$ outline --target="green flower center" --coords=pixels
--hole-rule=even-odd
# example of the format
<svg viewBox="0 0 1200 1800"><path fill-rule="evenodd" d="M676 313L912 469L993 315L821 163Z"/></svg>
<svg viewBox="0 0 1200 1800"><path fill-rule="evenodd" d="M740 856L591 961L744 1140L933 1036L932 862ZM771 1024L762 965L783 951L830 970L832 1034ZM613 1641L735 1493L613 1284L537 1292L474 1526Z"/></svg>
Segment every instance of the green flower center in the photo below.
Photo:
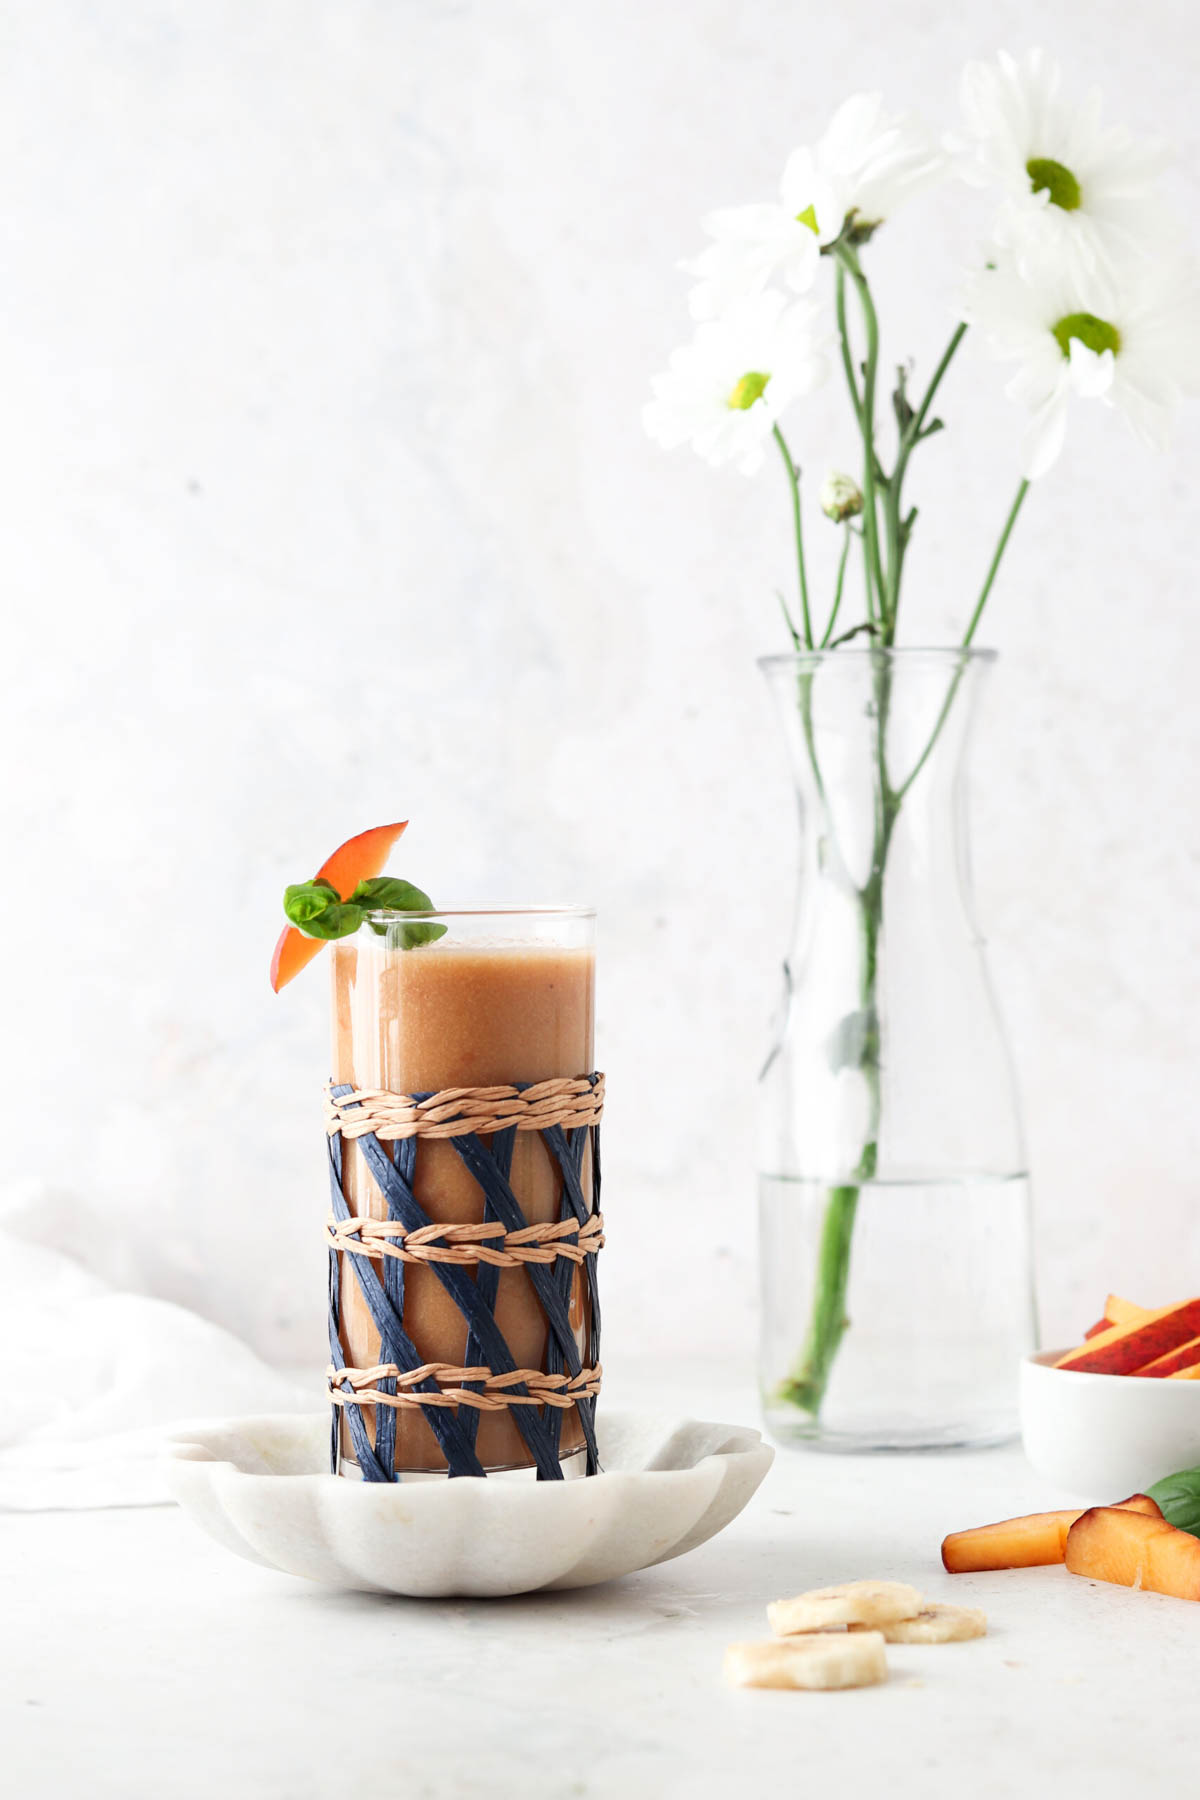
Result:
<svg viewBox="0 0 1200 1800"><path fill-rule="evenodd" d="M1087 348L1098 355L1108 350L1119 355L1122 345L1121 334L1115 325L1089 312L1076 312L1063 316L1051 327L1052 333L1064 357L1069 357L1071 339L1076 339Z"/></svg>
<svg viewBox="0 0 1200 1800"><path fill-rule="evenodd" d="M796 221L808 227L815 235L819 235L819 229L814 205L811 203L796 215Z"/></svg>
<svg viewBox="0 0 1200 1800"><path fill-rule="evenodd" d="M756 371L748 371L738 380L729 395L727 405L732 410L748 411L762 396L771 378L769 374Z"/></svg>
<svg viewBox="0 0 1200 1800"><path fill-rule="evenodd" d="M1034 193L1047 192L1050 203L1065 211L1074 211L1081 207L1083 198L1080 183L1072 171L1060 162L1049 158L1031 158L1025 166Z"/></svg>

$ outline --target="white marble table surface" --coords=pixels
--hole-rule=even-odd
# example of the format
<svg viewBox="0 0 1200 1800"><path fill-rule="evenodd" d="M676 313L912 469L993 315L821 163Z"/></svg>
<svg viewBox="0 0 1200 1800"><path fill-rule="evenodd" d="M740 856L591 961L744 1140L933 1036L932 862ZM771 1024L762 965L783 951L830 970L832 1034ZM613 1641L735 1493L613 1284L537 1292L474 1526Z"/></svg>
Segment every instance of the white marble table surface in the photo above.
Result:
<svg viewBox="0 0 1200 1800"><path fill-rule="evenodd" d="M0 1517L0 1789L19 1800L323 1800L332 1796L585 1800L708 1800L708 1796L868 1795L1079 1800L1194 1792L1200 1777L1200 1605L1086 1583L1058 1568L950 1579L941 1569L937 1547L945 1530L1059 1502L1013 1450L917 1457L835 1458L782 1453L752 1506L723 1536L681 1560L601 1589L492 1602L408 1601L326 1591L229 1557L174 1508ZM887 1686L829 1695L728 1690L720 1676L726 1642L765 1634L764 1601L811 1586L868 1574L905 1579L935 1596L985 1606L992 1625L987 1640L960 1646L892 1648ZM707 1418L754 1419L752 1384L714 1372L695 1381L682 1409Z"/></svg>

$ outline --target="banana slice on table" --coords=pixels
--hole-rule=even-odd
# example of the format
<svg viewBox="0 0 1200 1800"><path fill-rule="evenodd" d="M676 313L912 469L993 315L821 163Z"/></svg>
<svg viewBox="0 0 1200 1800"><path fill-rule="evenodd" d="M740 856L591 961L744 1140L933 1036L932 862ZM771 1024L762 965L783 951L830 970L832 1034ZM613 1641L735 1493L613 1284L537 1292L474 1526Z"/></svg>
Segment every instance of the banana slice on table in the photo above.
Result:
<svg viewBox="0 0 1200 1800"><path fill-rule="evenodd" d="M791 1599L777 1600L767 1606L769 1623L777 1636L819 1632L834 1627L855 1625L872 1628L915 1616L925 1608L925 1600L918 1590L904 1583L874 1580L860 1580L804 1593Z"/></svg>
<svg viewBox="0 0 1200 1800"><path fill-rule="evenodd" d="M987 1629L986 1614L981 1610L927 1601L913 1617L881 1623L877 1628L888 1643L909 1644L934 1644L967 1640L985 1636ZM853 1633L864 1632L873 1628L855 1624L848 1628Z"/></svg>
<svg viewBox="0 0 1200 1800"><path fill-rule="evenodd" d="M876 1684L887 1680L887 1663L883 1636L878 1632L863 1630L852 1635L842 1632L728 1645L725 1653L723 1669L726 1681L737 1686L822 1690L845 1689Z"/></svg>

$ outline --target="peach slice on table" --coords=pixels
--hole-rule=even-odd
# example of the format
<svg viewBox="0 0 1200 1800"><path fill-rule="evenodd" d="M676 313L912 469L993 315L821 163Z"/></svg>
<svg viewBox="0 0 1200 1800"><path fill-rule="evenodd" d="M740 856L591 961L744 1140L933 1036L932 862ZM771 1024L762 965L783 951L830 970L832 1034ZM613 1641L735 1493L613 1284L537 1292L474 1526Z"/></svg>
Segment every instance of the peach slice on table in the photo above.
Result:
<svg viewBox="0 0 1200 1800"><path fill-rule="evenodd" d="M1085 1509L1052 1511L1019 1517L950 1534L942 1544L942 1563L949 1573L983 1572L1063 1563L1068 1533ZM1163 1517L1157 1503L1147 1495L1137 1494L1115 1504L1113 1510L1128 1510L1152 1517Z"/></svg>
<svg viewBox="0 0 1200 1800"><path fill-rule="evenodd" d="M1060 1369L1091 1373L1132 1374L1200 1333L1200 1298L1153 1310L1132 1323L1114 1325L1064 1354L1053 1366Z"/></svg>
<svg viewBox="0 0 1200 1800"><path fill-rule="evenodd" d="M1162 1519L1101 1506L1084 1512L1068 1531L1065 1555L1066 1568L1073 1574L1186 1599L1200 1600L1200 1540Z"/></svg>
<svg viewBox="0 0 1200 1800"><path fill-rule="evenodd" d="M338 847L317 871L317 877L325 879L335 887L341 900L346 900L360 881L374 878L382 872L393 847L407 827L406 821L370 829L351 838ZM280 936L271 961L270 978L272 988L277 992L297 975L323 948L324 940L307 937L293 926L286 926Z"/></svg>
<svg viewBox="0 0 1200 1800"><path fill-rule="evenodd" d="M1117 1295L1111 1294L1107 1297L1104 1314L1085 1334L1085 1338L1092 1338L1116 1325L1127 1324L1142 1320L1148 1315L1148 1309L1139 1307Z"/></svg>
<svg viewBox="0 0 1200 1800"><path fill-rule="evenodd" d="M1197 1336L1155 1360L1137 1369L1134 1373L1140 1377L1164 1378L1200 1365L1200 1336Z"/></svg>

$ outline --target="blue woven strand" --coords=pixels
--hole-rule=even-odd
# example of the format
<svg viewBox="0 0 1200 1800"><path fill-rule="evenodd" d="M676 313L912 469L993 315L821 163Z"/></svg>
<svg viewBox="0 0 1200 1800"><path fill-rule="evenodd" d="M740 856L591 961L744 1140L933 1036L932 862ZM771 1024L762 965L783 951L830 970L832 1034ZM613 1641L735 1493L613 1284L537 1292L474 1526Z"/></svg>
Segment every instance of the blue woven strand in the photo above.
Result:
<svg viewBox="0 0 1200 1800"><path fill-rule="evenodd" d="M509 1183L500 1173L474 1133L450 1139L464 1164L491 1200L496 1216L510 1232L523 1229L528 1222ZM525 1268L546 1316L550 1332L557 1340L570 1375L575 1376L581 1373L583 1365L570 1323L568 1311L550 1269L545 1265L530 1263ZM596 1455L594 1424L589 1410L581 1402L578 1411L590 1455ZM561 1467L555 1452L551 1466L558 1475L547 1472L545 1479L561 1479ZM548 1438L549 1434L544 1421L538 1420ZM518 1422L528 1409L518 1409Z"/></svg>
<svg viewBox="0 0 1200 1800"><path fill-rule="evenodd" d="M599 1137L598 1128L577 1128L568 1136L562 1127L552 1126L541 1134L562 1173L562 1218L573 1216L582 1224L600 1206ZM589 1359L593 1364L599 1361L600 1331L601 1322L595 1257L584 1258L584 1277L588 1288L590 1327ZM595 1398L577 1401L587 1447L587 1475L598 1473L600 1468L595 1432ZM582 1177L584 1157L590 1143L592 1151L592 1205L583 1191ZM566 1294L569 1300L570 1285L568 1281Z"/></svg>
<svg viewBox="0 0 1200 1800"><path fill-rule="evenodd" d="M564 1207L569 1203L579 1221L584 1222L592 1209L599 1210L601 1202L600 1142L598 1128L590 1128L587 1137L582 1139L575 1133L576 1142L570 1145L562 1127L549 1127L541 1134L562 1171L564 1186ZM601 1315L595 1258L585 1259L585 1276L587 1281L591 1322L590 1361L599 1362L601 1323ZM592 1194L590 1203L583 1189L582 1178L584 1152L589 1142L592 1154ZM594 1440L595 1399L579 1401L581 1416L585 1413L594 1430L589 1440L589 1448ZM589 1458L588 1474L598 1472L598 1458L594 1469Z"/></svg>
<svg viewBox="0 0 1200 1800"><path fill-rule="evenodd" d="M515 1127L494 1134L490 1141L490 1153L501 1175L507 1179L510 1175L516 1132ZM483 1302L494 1315L501 1270L494 1264L480 1263L476 1279L477 1290ZM464 1408L461 1421L468 1440L473 1446L476 1442L480 1413L476 1408ZM473 1330L469 1336L463 1364L468 1367L479 1366L481 1348ZM490 1198L484 1193L484 1221L492 1221L495 1216ZM483 1383L467 1384L475 1391L481 1391Z"/></svg>
<svg viewBox="0 0 1200 1800"><path fill-rule="evenodd" d="M588 1258L586 1269L592 1327L591 1352L592 1361L598 1363L600 1358L601 1312L595 1258ZM590 1128L592 1206L599 1212L601 1205L601 1190L602 1186L600 1133L598 1125ZM589 1404L594 1426L596 1403L594 1399ZM598 1459L595 1468L588 1468L588 1474L599 1472L600 1466Z"/></svg>
<svg viewBox="0 0 1200 1800"><path fill-rule="evenodd" d="M582 1185L583 1145L579 1146L579 1156L572 1156L563 1127L551 1126L541 1134L562 1172L564 1184L564 1201L569 1202L576 1218L583 1224L593 1210L600 1211L601 1182L598 1128L589 1128L592 1153L592 1198L590 1204ZM588 1280L592 1322L591 1361L598 1360L600 1325L600 1308L595 1258L588 1257L585 1264Z"/></svg>
<svg viewBox="0 0 1200 1800"><path fill-rule="evenodd" d="M562 1257L551 1268L560 1296L569 1318L574 1266L568 1258ZM546 1352L547 1373L560 1376L564 1369L564 1357L554 1333L548 1333ZM573 1212L564 1181L560 1194L559 1221L563 1222L573 1218ZM557 1449L561 1450L562 1414L555 1408L552 1417L548 1419ZM564 1240L578 1244L578 1231L572 1239Z"/></svg>
<svg viewBox="0 0 1200 1800"><path fill-rule="evenodd" d="M337 1473L340 1447L340 1412L344 1411L356 1459L364 1480L385 1481L391 1478L375 1456L360 1405L350 1404L343 1408L331 1405L331 1471ZM331 1363L337 1370L345 1367L339 1332L340 1312L340 1289L339 1254L331 1248L329 1254L329 1343ZM349 1216L342 1186L342 1142L339 1135L328 1139L328 1153L333 1211L338 1218Z"/></svg>
<svg viewBox="0 0 1200 1800"><path fill-rule="evenodd" d="M476 1335L489 1367L496 1374L513 1372L517 1366L494 1317L479 1295L474 1279L460 1266L435 1263L430 1265ZM411 1231L432 1223L373 1133L366 1133L355 1140L371 1174L394 1214ZM545 1471L545 1479L563 1479L545 1424L534 1407L514 1407L515 1420L537 1468ZM495 1198L498 1182L508 1188L485 1153L487 1168L493 1173L489 1186ZM483 1473L477 1458L459 1431L459 1438L473 1465L470 1473ZM332 1090L338 1099L353 1091L347 1086ZM522 1383L510 1391L527 1395L528 1390ZM468 1471L457 1468L448 1455L451 1473ZM364 1283L364 1271L355 1267L360 1284ZM438 1409L431 1409L434 1415L429 1422L436 1427ZM521 1227L526 1223L517 1206ZM466 1140L454 1139L456 1149ZM366 1259L356 1258L356 1265Z"/></svg>
<svg viewBox="0 0 1200 1800"><path fill-rule="evenodd" d="M393 1362L402 1370L410 1371L422 1366L424 1360L412 1342L373 1268L365 1257L352 1258L355 1277L381 1339L381 1360ZM473 1449L464 1436L452 1409L436 1406L424 1413L441 1449L451 1476L483 1476L485 1472ZM391 1464L384 1468L371 1448L359 1405L344 1408L350 1416L350 1432L365 1480L396 1480ZM340 1179L341 1171L340 1136L329 1139L331 1172L336 1158L337 1175L332 1184L333 1210L339 1221L350 1216ZM412 1392L441 1393L436 1381L430 1376ZM366 1463L361 1462L355 1414L370 1456ZM394 1178L398 1174L373 1135L370 1140ZM345 1367L339 1341L333 1360L336 1368ZM337 1336L337 1319L331 1321L331 1335ZM382 1190L379 1174L371 1168Z"/></svg>
<svg viewBox="0 0 1200 1800"><path fill-rule="evenodd" d="M383 1468L394 1469L397 1425L396 1409L379 1406L376 1410L376 1451ZM396 1258L384 1258L380 1272L385 1292L397 1317L404 1317L405 1271L403 1262ZM392 1155L404 1180L411 1185L416 1152L415 1139L397 1141ZM396 1389L395 1378L381 1378L378 1384L381 1393L395 1394ZM394 1215L389 1205L388 1216L391 1220Z"/></svg>

